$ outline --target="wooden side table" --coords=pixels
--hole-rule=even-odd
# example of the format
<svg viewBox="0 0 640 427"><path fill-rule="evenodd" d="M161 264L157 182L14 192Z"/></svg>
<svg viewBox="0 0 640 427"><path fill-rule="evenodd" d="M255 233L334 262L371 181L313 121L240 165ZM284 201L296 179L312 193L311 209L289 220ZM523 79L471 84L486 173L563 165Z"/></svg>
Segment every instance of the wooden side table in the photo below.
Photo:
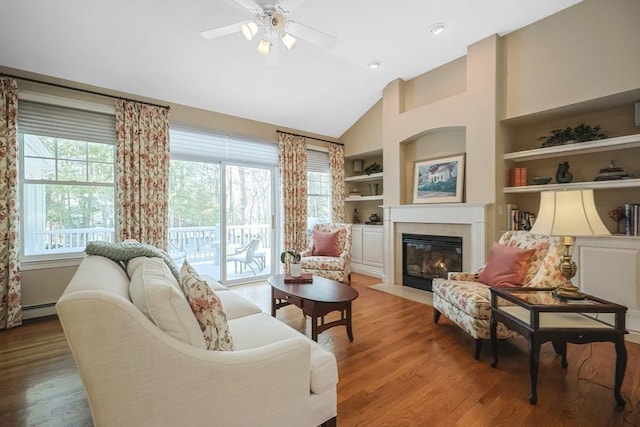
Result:
<svg viewBox="0 0 640 427"><path fill-rule="evenodd" d="M531 386L529 400L531 404L537 403L537 377L540 346L543 342L551 341L556 352L562 356L562 367L567 368L566 349L568 343L581 344L595 342L613 342L616 350L616 361L614 385L614 398L619 405L626 404L620 393L626 367L627 355L624 340L626 307L586 294L584 300L564 301L555 299L552 295L552 290L519 288L509 288L497 289L491 288L491 313L490 330L494 359L490 366L496 368L498 363L497 322L501 322L508 328L516 331L528 339Z"/></svg>

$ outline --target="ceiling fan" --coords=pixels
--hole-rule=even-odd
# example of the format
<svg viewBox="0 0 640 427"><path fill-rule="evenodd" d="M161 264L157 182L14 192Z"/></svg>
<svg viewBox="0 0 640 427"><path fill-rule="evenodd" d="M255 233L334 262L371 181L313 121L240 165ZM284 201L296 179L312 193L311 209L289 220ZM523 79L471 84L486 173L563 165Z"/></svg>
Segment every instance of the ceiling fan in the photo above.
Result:
<svg viewBox="0 0 640 427"><path fill-rule="evenodd" d="M232 0L254 15L254 19L236 23L203 31L199 34L206 39L212 39L239 32L248 41L258 35L260 39L257 48L258 53L267 56L267 60L270 65L277 63L279 41L289 50L293 49L299 39L303 39L325 49L331 49L336 45L337 39L329 34L287 18L288 14L304 0Z"/></svg>

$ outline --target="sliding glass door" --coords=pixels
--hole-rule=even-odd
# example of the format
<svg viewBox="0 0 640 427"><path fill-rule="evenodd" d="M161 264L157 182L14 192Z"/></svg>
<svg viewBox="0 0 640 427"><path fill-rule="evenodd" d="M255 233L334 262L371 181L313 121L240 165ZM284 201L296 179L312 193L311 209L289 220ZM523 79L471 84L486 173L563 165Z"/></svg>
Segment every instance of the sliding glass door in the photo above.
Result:
<svg viewBox="0 0 640 427"><path fill-rule="evenodd" d="M274 228L273 168L232 165L224 165L225 216L225 261L224 282L229 283L252 280L256 278L270 275L272 271Z"/></svg>

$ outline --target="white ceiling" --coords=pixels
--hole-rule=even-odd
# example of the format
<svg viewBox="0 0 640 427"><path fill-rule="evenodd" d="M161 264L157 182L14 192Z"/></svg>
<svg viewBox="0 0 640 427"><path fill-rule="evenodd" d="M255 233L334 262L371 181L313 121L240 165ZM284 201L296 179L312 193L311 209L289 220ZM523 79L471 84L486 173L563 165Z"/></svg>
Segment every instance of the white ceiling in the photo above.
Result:
<svg viewBox="0 0 640 427"><path fill-rule="evenodd" d="M467 46L494 33L504 35L579 2L572 0L305 0L290 13L288 18L331 34L339 40L337 46L328 52L302 39L291 52L280 48L279 65L268 67L264 57L256 53L257 38L247 42L238 33L212 40L201 38L200 31L252 19L252 15L230 0L3 0L0 10L0 65L47 75L151 98L195 107L332 137L339 137L381 97L383 88L395 78L409 79L464 55ZM440 21L449 27L439 36L433 37L427 29ZM371 60L381 60L382 66L373 70L367 67ZM263 4L274 0L256 0Z"/></svg>

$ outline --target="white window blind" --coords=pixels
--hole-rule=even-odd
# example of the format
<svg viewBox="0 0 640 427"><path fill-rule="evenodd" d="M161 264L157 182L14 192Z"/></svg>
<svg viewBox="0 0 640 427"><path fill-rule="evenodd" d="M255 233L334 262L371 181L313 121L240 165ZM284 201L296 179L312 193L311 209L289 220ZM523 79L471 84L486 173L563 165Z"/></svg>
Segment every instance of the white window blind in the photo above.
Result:
<svg viewBox="0 0 640 427"><path fill-rule="evenodd" d="M329 156L328 152L309 149L307 151L307 171L311 172L330 173L329 162Z"/></svg>
<svg viewBox="0 0 640 427"><path fill-rule="evenodd" d="M171 158L181 160L208 161L274 166L278 166L278 145L273 143L254 141L196 130L178 127L171 127L170 132L170 144Z"/></svg>
<svg viewBox="0 0 640 427"><path fill-rule="evenodd" d="M116 141L115 132L116 125L114 115L93 112L23 100L19 100L18 113L18 131L23 134L37 135L75 140L110 144L115 145Z"/></svg>

